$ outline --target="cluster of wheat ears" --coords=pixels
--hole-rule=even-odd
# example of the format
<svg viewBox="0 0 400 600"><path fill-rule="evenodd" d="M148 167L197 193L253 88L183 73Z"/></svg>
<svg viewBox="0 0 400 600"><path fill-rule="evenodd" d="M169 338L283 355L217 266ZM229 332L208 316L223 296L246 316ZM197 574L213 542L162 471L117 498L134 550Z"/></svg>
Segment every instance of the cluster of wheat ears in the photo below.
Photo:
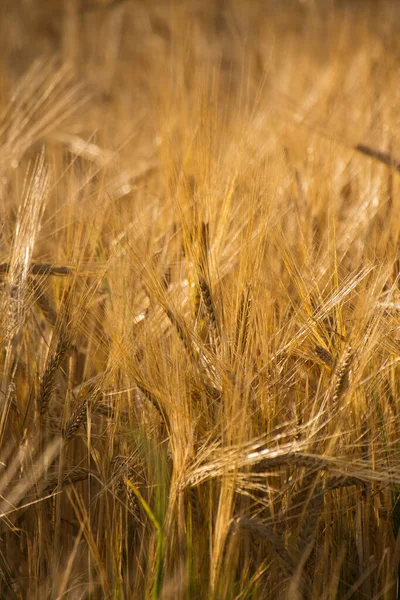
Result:
<svg viewBox="0 0 400 600"><path fill-rule="evenodd" d="M397 598L400 557L400 236L400 144L400 47L397 30L400 9L395 2L212 0L163 1L119 0L1 0L0 19L0 597L6 599L94 599L335 600Z"/></svg>

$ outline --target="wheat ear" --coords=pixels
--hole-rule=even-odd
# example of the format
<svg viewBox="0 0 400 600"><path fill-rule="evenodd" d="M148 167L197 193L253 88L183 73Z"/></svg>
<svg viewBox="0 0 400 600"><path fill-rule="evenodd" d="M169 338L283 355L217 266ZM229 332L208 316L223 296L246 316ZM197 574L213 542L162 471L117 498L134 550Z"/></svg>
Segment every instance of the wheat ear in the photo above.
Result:
<svg viewBox="0 0 400 600"><path fill-rule="evenodd" d="M219 353L221 346L220 335L215 311L210 288L205 279L201 277L199 283L202 299L204 303L211 333L211 335L215 348L216 352Z"/></svg>

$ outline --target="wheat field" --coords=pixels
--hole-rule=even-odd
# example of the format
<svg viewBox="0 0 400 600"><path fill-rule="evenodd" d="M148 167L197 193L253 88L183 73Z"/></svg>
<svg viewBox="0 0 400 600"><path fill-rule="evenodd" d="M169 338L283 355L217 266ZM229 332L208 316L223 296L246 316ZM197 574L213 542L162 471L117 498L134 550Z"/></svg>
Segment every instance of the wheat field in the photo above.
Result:
<svg viewBox="0 0 400 600"><path fill-rule="evenodd" d="M400 6L395 1L281 0L1 0L0 13L0 595L1 599L304 600L397 599L400 559L400 48L398 29Z"/></svg>

